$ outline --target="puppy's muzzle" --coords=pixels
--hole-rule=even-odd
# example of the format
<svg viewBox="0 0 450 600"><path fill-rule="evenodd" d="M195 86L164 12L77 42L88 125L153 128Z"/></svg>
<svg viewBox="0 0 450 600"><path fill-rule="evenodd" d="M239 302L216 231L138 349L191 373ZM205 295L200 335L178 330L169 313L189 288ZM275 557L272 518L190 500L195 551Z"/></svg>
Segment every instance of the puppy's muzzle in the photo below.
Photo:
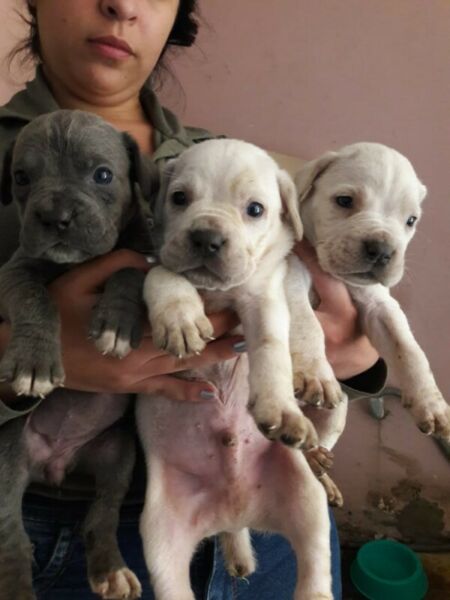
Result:
<svg viewBox="0 0 450 600"><path fill-rule="evenodd" d="M75 216L75 210L72 208L56 208L50 209L42 207L35 208L34 215L41 226L47 229L51 229L57 232L62 233L68 229L72 222Z"/></svg>
<svg viewBox="0 0 450 600"><path fill-rule="evenodd" d="M218 256L228 240L224 237L221 233L211 229L197 229L190 232L189 238L192 249L195 255L206 259L210 258L214 258Z"/></svg>
<svg viewBox="0 0 450 600"><path fill-rule="evenodd" d="M385 266L388 264L395 253L395 249L387 243L382 241L370 239L362 242L362 253L365 261L375 266Z"/></svg>

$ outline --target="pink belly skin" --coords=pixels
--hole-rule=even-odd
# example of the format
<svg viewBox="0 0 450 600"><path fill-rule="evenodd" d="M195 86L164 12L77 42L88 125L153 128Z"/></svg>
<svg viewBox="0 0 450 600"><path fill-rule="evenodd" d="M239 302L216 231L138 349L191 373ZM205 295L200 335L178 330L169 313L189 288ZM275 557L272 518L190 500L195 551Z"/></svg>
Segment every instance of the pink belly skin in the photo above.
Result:
<svg viewBox="0 0 450 600"><path fill-rule="evenodd" d="M247 409L248 395L248 358L244 355L196 376L212 381L219 391L218 399L199 403L175 402L161 396L139 397L137 404L137 424L147 460L148 486L140 527L146 560L152 579L155 596L159 600L193 600L189 579L189 564L196 547L206 537L225 532L240 542L226 564L251 563L250 539L246 528L281 533L289 540L297 556L299 568L294 600L331 600L329 525L325 492L307 464L302 452L268 440L259 432Z"/></svg>
<svg viewBox="0 0 450 600"><path fill-rule="evenodd" d="M140 399L137 415L141 438L148 458L150 471L157 468L167 499L176 512L178 507L184 511L187 504L191 504L192 525L199 526L199 520L203 520L205 529L209 532L212 521L217 525L221 522L221 528L239 528L238 523L248 521L249 511L253 520L258 512L258 496L275 495L275 490L268 490L266 472L273 469L273 462L278 461L287 478L293 451L276 442L270 442L260 433L247 409L248 395L248 366L246 357L242 356L235 361L230 361L201 374L203 378L213 382L219 391L219 399L197 403L175 402L159 396Z"/></svg>
<svg viewBox="0 0 450 600"><path fill-rule="evenodd" d="M121 395L103 394L94 394L62 389L58 389L43 401L36 410L31 413L25 425L24 438L28 454L30 458L32 479L59 485L64 477L67 470L72 464L77 451L83 447L113 424L124 414L129 402L129 397Z"/></svg>

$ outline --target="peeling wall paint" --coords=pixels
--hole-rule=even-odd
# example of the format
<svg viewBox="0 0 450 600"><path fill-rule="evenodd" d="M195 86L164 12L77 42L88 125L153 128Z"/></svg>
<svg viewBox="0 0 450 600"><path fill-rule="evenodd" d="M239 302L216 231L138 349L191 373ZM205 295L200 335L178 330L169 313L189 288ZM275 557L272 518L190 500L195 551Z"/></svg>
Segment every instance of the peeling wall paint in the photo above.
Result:
<svg viewBox="0 0 450 600"><path fill-rule="evenodd" d="M344 508L335 510L343 544L358 545L368 540L388 537L396 539L419 549L439 550L450 549L450 462L432 438L425 436L417 430L410 416L397 399L389 399L387 415L381 422L370 417L366 401L358 401L351 404L347 427L336 449L333 477L344 495Z"/></svg>

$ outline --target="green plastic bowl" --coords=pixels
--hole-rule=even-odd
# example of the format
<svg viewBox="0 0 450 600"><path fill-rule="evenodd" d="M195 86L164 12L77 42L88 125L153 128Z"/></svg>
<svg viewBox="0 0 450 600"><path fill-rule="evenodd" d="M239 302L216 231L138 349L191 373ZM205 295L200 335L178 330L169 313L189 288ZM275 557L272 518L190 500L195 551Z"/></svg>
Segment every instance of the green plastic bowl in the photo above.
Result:
<svg viewBox="0 0 450 600"><path fill-rule="evenodd" d="M422 565L417 555L408 546L392 540L376 540L364 544L359 550L351 568L351 578L358 591L371 600L422 600L425 596L428 586L427 578Z"/></svg>

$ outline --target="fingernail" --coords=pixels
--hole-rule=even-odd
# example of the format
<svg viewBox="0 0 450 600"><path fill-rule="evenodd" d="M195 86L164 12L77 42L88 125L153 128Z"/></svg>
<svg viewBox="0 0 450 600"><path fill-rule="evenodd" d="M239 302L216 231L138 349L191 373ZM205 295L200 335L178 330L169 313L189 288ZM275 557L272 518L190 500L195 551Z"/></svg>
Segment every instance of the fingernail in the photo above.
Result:
<svg viewBox="0 0 450 600"><path fill-rule="evenodd" d="M234 344L233 343L233 348L235 352L240 353L246 352L247 349L245 341L241 341Z"/></svg>
<svg viewBox="0 0 450 600"><path fill-rule="evenodd" d="M215 397L215 393L211 391L206 390L202 390L199 395L201 399L208 400L210 400L214 398Z"/></svg>

